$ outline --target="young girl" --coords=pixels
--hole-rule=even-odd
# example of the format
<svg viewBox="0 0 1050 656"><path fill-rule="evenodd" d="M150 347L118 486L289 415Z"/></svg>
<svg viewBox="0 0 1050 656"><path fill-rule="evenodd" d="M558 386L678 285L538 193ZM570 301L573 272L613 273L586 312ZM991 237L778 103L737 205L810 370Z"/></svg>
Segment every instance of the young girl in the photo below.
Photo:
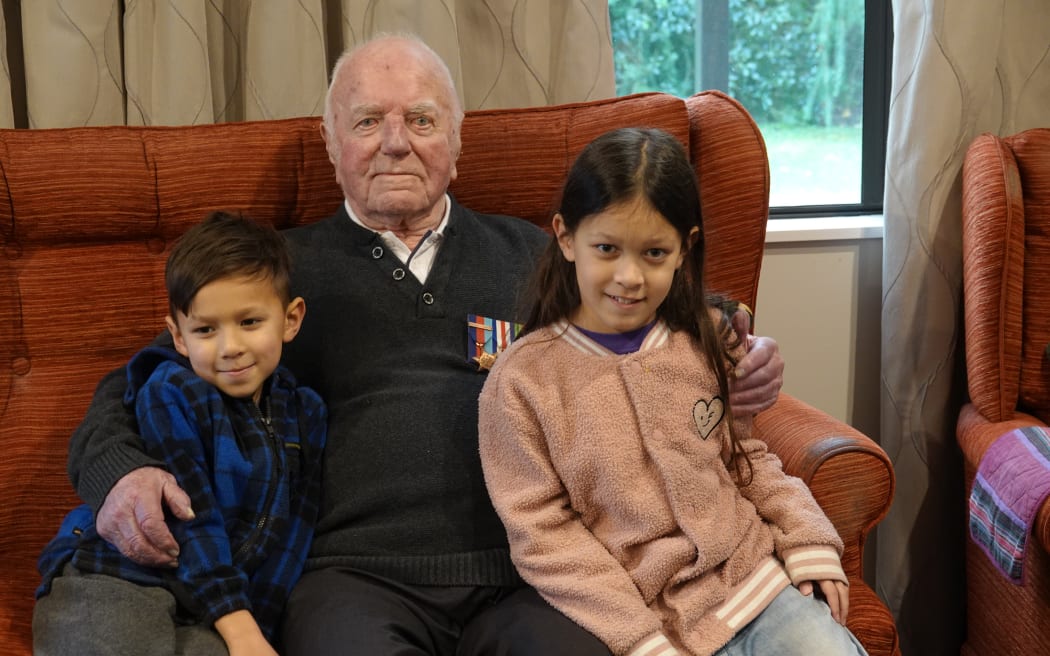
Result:
<svg viewBox="0 0 1050 656"><path fill-rule="evenodd" d="M480 448L488 490L508 532L513 561L523 578L554 606L602 640L615 655L716 654L838 655L866 653L844 625L848 603L847 579L840 565L841 540L801 480L785 475L777 458L752 436L750 422L733 418L728 405L728 373L745 349L714 302L705 302L701 216L697 183L684 149L668 134L653 129L623 129L604 134L585 148L571 168L553 225L556 238L541 260L533 286L533 305L521 335L497 361L480 397Z"/></svg>

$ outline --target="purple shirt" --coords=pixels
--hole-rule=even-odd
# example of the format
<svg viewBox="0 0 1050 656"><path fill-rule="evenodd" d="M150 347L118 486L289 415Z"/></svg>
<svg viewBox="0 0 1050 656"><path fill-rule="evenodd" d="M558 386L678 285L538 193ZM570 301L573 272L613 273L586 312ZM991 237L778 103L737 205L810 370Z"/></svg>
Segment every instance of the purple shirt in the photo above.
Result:
<svg viewBox="0 0 1050 656"><path fill-rule="evenodd" d="M574 324L578 330L604 347L618 354L627 354L637 352L651 329L656 325L655 321L634 330L621 333L601 333L584 329Z"/></svg>

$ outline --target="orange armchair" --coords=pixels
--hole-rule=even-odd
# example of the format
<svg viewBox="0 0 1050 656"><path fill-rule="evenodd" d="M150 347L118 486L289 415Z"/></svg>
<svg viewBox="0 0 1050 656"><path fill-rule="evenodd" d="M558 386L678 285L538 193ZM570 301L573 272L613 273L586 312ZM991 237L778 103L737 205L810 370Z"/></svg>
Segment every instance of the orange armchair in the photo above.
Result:
<svg viewBox="0 0 1050 656"><path fill-rule="evenodd" d="M962 410L957 425L957 439L964 457L966 486L968 494L983 456L995 439L1013 429L1029 426L1046 427L1050 418L1050 238L1050 129L1032 129L1007 138L984 133L969 146L963 168L963 268L966 368L970 401ZM1038 512L1029 535L1023 567L1026 574L1024 585L1011 584L969 537L966 545L967 637L962 652L966 656L1003 656L1050 653L1050 504L1044 503Z"/></svg>

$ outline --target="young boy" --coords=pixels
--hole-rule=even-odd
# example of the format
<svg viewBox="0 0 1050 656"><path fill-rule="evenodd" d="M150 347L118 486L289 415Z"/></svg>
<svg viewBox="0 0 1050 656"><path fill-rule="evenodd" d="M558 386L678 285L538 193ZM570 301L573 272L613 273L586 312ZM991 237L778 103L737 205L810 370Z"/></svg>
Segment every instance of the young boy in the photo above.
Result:
<svg viewBox="0 0 1050 656"><path fill-rule="evenodd" d="M279 365L283 345L297 335L306 310L303 298L290 295L289 258L282 238L274 229L219 211L185 233L173 248L165 271L170 313L165 319L177 353L154 345L138 353L127 366L129 385L125 403L134 408L148 454L168 469L191 498L194 520L169 522L180 547L177 568L147 568L133 563L97 535L90 507L74 508L38 561L42 577L33 623L36 654L275 654L271 645L287 595L300 574L311 542L319 505L321 460L328 415L317 393L297 385L289 372Z"/></svg>

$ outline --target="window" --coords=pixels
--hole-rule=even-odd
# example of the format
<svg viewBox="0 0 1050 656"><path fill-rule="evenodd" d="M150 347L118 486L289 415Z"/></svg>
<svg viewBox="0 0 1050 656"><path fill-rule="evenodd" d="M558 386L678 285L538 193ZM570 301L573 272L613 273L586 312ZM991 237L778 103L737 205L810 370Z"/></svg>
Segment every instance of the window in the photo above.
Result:
<svg viewBox="0 0 1050 656"><path fill-rule="evenodd" d="M880 212L882 203L891 44L891 13L887 0L609 0L618 95L659 90L685 97L704 89L721 89L738 100L751 112L765 137L770 162L772 215L797 216Z"/></svg>

